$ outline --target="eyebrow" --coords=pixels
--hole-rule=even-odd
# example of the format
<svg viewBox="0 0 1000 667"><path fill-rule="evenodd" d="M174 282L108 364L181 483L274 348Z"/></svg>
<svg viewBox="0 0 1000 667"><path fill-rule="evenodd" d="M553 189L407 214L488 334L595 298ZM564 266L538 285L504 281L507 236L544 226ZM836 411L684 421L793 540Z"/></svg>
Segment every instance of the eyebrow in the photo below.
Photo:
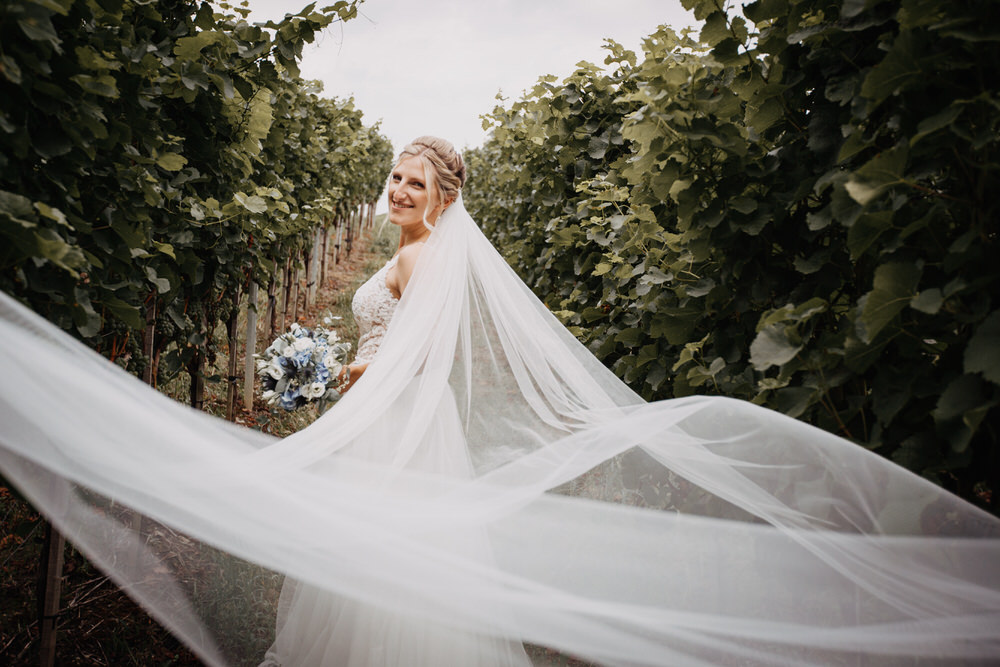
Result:
<svg viewBox="0 0 1000 667"><path fill-rule="evenodd" d="M410 178L411 182L424 186L425 182L421 179ZM397 177L401 179L403 178L402 174L396 171L392 171L390 175L392 177Z"/></svg>

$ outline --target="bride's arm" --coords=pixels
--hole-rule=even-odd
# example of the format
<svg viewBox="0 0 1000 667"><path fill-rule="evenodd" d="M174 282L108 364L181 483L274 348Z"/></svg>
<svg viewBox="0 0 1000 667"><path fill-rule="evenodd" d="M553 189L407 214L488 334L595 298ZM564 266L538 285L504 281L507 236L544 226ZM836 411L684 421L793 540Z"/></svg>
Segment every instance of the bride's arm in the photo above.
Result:
<svg viewBox="0 0 1000 667"><path fill-rule="evenodd" d="M368 362L362 363L355 363L344 366L341 371L338 377L342 384L346 378L348 383L340 385L338 391L342 394L349 390L353 385L361 376L368 367Z"/></svg>

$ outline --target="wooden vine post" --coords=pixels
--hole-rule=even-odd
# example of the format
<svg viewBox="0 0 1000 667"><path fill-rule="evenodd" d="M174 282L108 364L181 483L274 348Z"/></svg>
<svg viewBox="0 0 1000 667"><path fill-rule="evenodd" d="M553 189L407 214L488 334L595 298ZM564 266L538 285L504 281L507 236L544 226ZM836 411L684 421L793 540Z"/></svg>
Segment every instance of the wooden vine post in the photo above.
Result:
<svg viewBox="0 0 1000 667"><path fill-rule="evenodd" d="M42 667L50 667L55 665L56 637L61 591L61 580L64 562L65 538L48 522L46 526L39 573L38 602L40 640L39 663Z"/></svg>
<svg viewBox="0 0 1000 667"><path fill-rule="evenodd" d="M323 218L322 225L320 232L321 245L320 260L320 271L319 282L320 286L325 285L327 277L328 261L328 250L330 234L329 223L329 219Z"/></svg>
<svg viewBox="0 0 1000 667"><path fill-rule="evenodd" d="M280 324L278 328L279 333L285 331L287 327L287 322L292 294L292 277L291 260L290 258L286 260L284 275L284 294L282 306L282 314Z"/></svg>
<svg viewBox="0 0 1000 667"><path fill-rule="evenodd" d="M293 272L294 278L292 286L292 300L291 304L292 308L292 318L291 322L298 322L299 295L299 291L301 279L301 266L296 265ZM290 326L290 322L287 326Z"/></svg>
<svg viewBox="0 0 1000 667"><path fill-rule="evenodd" d="M189 390L191 407L200 410L204 410L204 381L203 368L205 360L205 355L201 350L197 350L188 365L188 370L190 381L190 386ZM201 331L208 331L207 320L208 322L207 312L201 312L201 319L202 322Z"/></svg>
<svg viewBox="0 0 1000 667"><path fill-rule="evenodd" d="M231 422L235 421L237 397L238 393L237 388L238 378L237 374L238 364L238 325L241 296L237 291L227 324L228 350L229 348L227 375L226 419Z"/></svg>
<svg viewBox="0 0 1000 667"><path fill-rule="evenodd" d="M319 230L315 230L312 235L313 236L310 250L307 256L306 279L306 286L304 304L304 309L308 310L311 305L314 301L316 296L318 280L318 265L320 241Z"/></svg>
<svg viewBox="0 0 1000 667"><path fill-rule="evenodd" d="M276 305L277 297L276 295L278 283L278 269L277 262L275 259L271 278L269 282L267 294L267 307L264 320L268 335L268 340L273 340L276 336L276 316L277 312Z"/></svg>
<svg viewBox="0 0 1000 667"><path fill-rule="evenodd" d="M154 344L155 332L156 310L157 301L155 293L151 293L147 299L147 303L145 313L145 328L143 332L143 353L146 359L147 363L143 373L143 381L148 385L153 386L155 375L155 348Z"/></svg>
<svg viewBox="0 0 1000 667"><path fill-rule="evenodd" d="M346 230L345 246L346 254L349 258L351 252L354 234L354 211L352 210L348 215L346 222L347 229Z"/></svg>
<svg viewBox="0 0 1000 667"><path fill-rule="evenodd" d="M247 305L247 327L245 349L244 380L243 405L246 410L252 409L254 392L255 366L254 355L256 351L258 286L256 282L251 281L248 294Z"/></svg>
<svg viewBox="0 0 1000 667"><path fill-rule="evenodd" d="M203 356L201 352L197 352L188 366L188 370L190 378L189 390L191 407L199 410L203 410L204 404L204 379L202 375Z"/></svg>
<svg viewBox="0 0 1000 667"><path fill-rule="evenodd" d="M343 229L343 220L342 216L338 216L335 223L336 229L336 235L334 247L334 263L339 265L340 257L340 252Z"/></svg>

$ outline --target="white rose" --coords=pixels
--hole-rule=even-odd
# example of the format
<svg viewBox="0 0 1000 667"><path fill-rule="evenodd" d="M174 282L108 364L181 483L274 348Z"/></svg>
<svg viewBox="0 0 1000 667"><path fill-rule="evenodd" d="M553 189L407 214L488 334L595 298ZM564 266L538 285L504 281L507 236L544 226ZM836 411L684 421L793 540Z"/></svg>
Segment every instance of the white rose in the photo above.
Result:
<svg viewBox="0 0 1000 667"><path fill-rule="evenodd" d="M328 361L324 359L324 364L330 372L331 376L335 378L339 376L343 367L343 365L332 358L328 357Z"/></svg>
<svg viewBox="0 0 1000 667"><path fill-rule="evenodd" d="M300 326L297 322L293 322L290 327L290 331L293 333L297 332L301 327Z"/></svg>
<svg viewBox="0 0 1000 667"><path fill-rule="evenodd" d="M270 361L265 359L258 359L256 362L256 367L259 372L266 368L270 365Z"/></svg>
<svg viewBox="0 0 1000 667"><path fill-rule="evenodd" d="M296 351L294 345L288 345L282 350L282 355L289 358L294 357Z"/></svg>
<svg viewBox="0 0 1000 667"><path fill-rule="evenodd" d="M314 399L321 397L326 391L326 387L324 383L314 382L305 388L305 392L303 392L307 398Z"/></svg>
<svg viewBox="0 0 1000 667"><path fill-rule="evenodd" d="M272 378L276 380L280 380L284 375L284 370L278 362L277 359L273 359L267 367L266 371Z"/></svg>
<svg viewBox="0 0 1000 667"><path fill-rule="evenodd" d="M300 338L295 341L294 346L295 351L301 352L306 351L311 349L315 346L314 341L310 338Z"/></svg>

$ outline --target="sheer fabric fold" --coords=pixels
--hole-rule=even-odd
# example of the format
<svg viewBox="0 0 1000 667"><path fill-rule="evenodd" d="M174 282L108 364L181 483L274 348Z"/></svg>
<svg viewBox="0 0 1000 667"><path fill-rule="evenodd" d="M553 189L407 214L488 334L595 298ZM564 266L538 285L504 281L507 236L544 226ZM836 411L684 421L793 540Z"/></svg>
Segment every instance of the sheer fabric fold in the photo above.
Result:
<svg viewBox="0 0 1000 667"><path fill-rule="evenodd" d="M6 296L0 296L0 357L6 374L0 390L0 470L80 548L209 664L258 664L274 641L274 620L296 589L341 600L343 612L285 629L300 641L328 629L363 641L358 664L449 664L436 655L400 657L399 647L422 645L401 635L420 627L428 646L471 647L451 664L514 664L518 641L542 645L598 663L622 665L779 664L994 664L1000 660L1000 521L851 442L751 404L723 398L696 397L646 404L597 361L537 300L481 234L458 200L438 220L373 362L349 393L313 425L280 442L190 410L149 389ZM283 575L296 582L278 602ZM314 664L341 664L332 656L319 656Z"/></svg>

